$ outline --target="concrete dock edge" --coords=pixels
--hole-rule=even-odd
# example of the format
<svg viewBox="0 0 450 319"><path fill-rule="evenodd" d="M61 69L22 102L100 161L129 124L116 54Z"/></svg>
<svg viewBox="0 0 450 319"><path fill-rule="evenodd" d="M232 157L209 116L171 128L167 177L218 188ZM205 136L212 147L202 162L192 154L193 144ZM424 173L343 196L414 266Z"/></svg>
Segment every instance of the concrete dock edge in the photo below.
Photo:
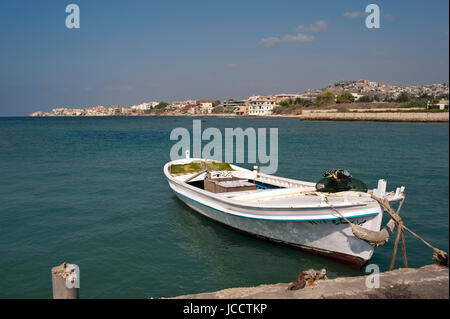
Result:
<svg viewBox="0 0 450 319"><path fill-rule="evenodd" d="M303 289L291 291L287 289L290 283L282 283L270 285L262 285L255 287L225 289L215 292L185 295L176 297L174 299L295 299L413 299L449 299L449 270L447 267L435 265L428 265L420 268L402 268L379 274L379 288L368 288L366 285L366 280L368 276L346 277L317 281L312 286L308 286Z"/></svg>

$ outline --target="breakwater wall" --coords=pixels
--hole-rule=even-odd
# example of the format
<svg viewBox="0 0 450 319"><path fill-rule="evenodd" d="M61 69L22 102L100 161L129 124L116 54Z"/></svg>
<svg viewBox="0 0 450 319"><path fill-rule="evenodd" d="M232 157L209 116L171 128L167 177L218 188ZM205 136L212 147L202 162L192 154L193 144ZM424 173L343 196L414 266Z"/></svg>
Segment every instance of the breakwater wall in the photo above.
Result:
<svg viewBox="0 0 450 319"><path fill-rule="evenodd" d="M299 116L301 120L318 120L341 121L381 121L404 122L449 122L449 112L425 112L421 113L417 112L378 112L374 113L366 112L309 112Z"/></svg>

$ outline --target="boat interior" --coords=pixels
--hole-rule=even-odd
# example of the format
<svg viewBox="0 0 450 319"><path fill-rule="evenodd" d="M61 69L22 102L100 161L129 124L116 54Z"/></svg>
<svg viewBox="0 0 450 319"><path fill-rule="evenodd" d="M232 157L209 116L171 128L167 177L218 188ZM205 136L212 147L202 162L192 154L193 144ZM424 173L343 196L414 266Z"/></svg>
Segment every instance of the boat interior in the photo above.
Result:
<svg viewBox="0 0 450 319"><path fill-rule="evenodd" d="M277 202L287 204L302 201L322 202L325 196L330 198L335 202L354 202L370 198L370 192L347 191L334 193L325 193L316 191L315 183L302 181L260 173L257 169L252 171L238 167L233 165L225 170L204 169L193 172L177 172L171 175L177 179L197 188L216 194L218 196L241 201L256 202L265 202L269 201L273 204Z"/></svg>

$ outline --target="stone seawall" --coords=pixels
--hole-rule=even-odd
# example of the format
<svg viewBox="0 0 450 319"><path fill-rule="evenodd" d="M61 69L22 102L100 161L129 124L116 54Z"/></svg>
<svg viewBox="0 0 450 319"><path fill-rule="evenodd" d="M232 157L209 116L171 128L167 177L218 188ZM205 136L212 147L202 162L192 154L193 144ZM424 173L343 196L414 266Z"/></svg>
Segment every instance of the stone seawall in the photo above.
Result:
<svg viewBox="0 0 450 319"><path fill-rule="evenodd" d="M381 121L404 122L449 122L449 112L435 112L437 113L429 112L425 113L405 112L381 112L377 113L361 112L310 112L299 116L301 120L319 120L342 121Z"/></svg>
<svg viewBox="0 0 450 319"><path fill-rule="evenodd" d="M335 279L319 280L312 285L298 290L288 290L289 283L284 283L269 285L262 285L255 287L226 289L215 292L187 295L176 297L176 299L237 299L241 298L248 299L356 299L367 299L371 298L386 299L398 299L402 298L415 299L449 299L449 268L436 265L428 265L420 268L402 268L379 274L379 288L367 288L366 283L367 276L345 277Z"/></svg>

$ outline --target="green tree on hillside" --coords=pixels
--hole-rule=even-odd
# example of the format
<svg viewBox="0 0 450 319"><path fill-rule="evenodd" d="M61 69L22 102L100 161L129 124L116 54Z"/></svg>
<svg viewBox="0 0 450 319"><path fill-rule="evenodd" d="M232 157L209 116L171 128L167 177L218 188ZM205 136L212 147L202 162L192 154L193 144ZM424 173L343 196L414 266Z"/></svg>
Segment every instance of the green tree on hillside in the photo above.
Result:
<svg viewBox="0 0 450 319"><path fill-rule="evenodd" d="M361 97L358 100L358 102L371 102L373 101L373 97L368 95L365 95Z"/></svg>
<svg viewBox="0 0 450 319"><path fill-rule="evenodd" d="M212 110L212 113L217 114L225 113L224 112L224 107L220 105L215 106Z"/></svg>
<svg viewBox="0 0 450 319"><path fill-rule="evenodd" d="M283 100L278 103L279 106L284 107L307 107L312 105L313 103L310 101L306 99L300 98L296 98L295 100L289 99Z"/></svg>
<svg viewBox="0 0 450 319"><path fill-rule="evenodd" d="M396 102L398 102L402 103L410 101L410 99L409 95L403 92L404 93L402 93L397 97Z"/></svg>
<svg viewBox="0 0 450 319"><path fill-rule="evenodd" d="M310 101L306 99L300 98L296 98L294 102L296 106L297 105L300 105L304 107L308 107L312 105L313 103Z"/></svg>
<svg viewBox="0 0 450 319"><path fill-rule="evenodd" d="M336 104L335 103L335 95L331 92L324 92L324 93L316 97L316 104L319 106L323 106Z"/></svg>
<svg viewBox="0 0 450 319"><path fill-rule="evenodd" d="M287 107L291 105L290 100L291 99L285 99L287 100L283 100L278 103L278 105L283 107Z"/></svg>
<svg viewBox="0 0 450 319"><path fill-rule="evenodd" d="M354 97L351 93L346 91L342 91L337 97L336 99L337 103L353 103L355 101Z"/></svg>
<svg viewBox="0 0 450 319"><path fill-rule="evenodd" d="M160 102L159 104L155 106L155 109L160 110L165 109L168 105L168 103L164 102Z"/></svg>
<svg viewBox="0 0 450 319"><path fill-rule="evenodd" d="M426 99L415 99L417 100L413 100L407 103L401 104L400 107L403 108L427 108L428 102Z"/></svg>

